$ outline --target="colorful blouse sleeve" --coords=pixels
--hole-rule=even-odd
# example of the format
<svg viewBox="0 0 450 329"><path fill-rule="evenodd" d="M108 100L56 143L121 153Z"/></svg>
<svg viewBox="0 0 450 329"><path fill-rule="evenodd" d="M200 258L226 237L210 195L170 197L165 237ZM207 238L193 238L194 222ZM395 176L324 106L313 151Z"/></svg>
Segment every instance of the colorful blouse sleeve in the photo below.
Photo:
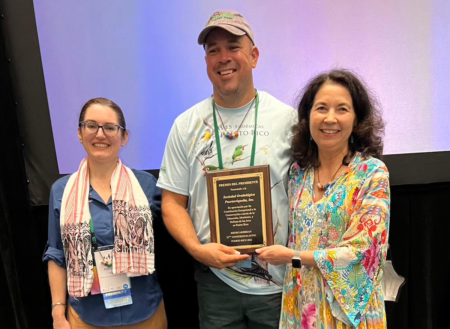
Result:
<svg viewBox="0 0 450 329"><path fill-rule="evenodd" d="M295 196L296 193L299 187L298 180L301 173L301 171L297 163L293 163L290 168L289 173L288 191L288 195L290 202L289 208L290 207L289 213L293 212L292 211L292 206L293 208L292 202L294 202ZM290 214L289 219L289 224L288 228L289 230L288 235L289 239L288 240L288 245L291 245L293 242L292 227L293 229L293 218Z"/></svg>
<svg viewBox="0 0 450 329"><path fill-rule="evenodd" d="M381 161L372 158L372 161L360 163L354 173L350 174L346 197L343 208L339 207L330 210L331 218L342 229L336 228L342 235L340 242L333 248L314 251L314 257L318 267L340 308L345 314L354 327L358 326L367 309L369 302L373 296L380 282L380 270L384 265L386 257L389 222L390 193L389 188L389 176L387 168ZM352 184L352 179L354 182L359 180L361 184ZM341 221L334 219L333 216L341 217Z"/></svg>

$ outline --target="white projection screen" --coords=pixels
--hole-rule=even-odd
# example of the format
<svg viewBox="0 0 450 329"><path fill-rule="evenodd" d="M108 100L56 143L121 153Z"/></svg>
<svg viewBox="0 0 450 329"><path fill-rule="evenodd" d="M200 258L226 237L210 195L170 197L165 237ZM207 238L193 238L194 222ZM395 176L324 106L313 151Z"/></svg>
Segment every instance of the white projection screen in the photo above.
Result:
<svg viewBox="0 0 450 329"><path fill-rule="evenodd" d="M379 100L386 123L385 154L397 154L450 151L450 139L448 135L450 124L450 90L449 86L450 64L450 1L444 0L407 1L375 0L362 1L346 0L212 1L84 0L72 1L36 0L34 4L38 34L58 165L60 174L75 172L85 153L76 136L79 110L86 101L94 97L107 97L119 104L124 111L132 137L120 156L128 166L138 169L159 169L167 136L174 120L179 114L211 94L212 88L206 74L203 48L197 44L197 36L211 14L218 9L231 9L241 12L253 28L256 44L260 50L260 60L254 72L255 86L272 94L286 103L295 106L298 93L308 80L321 72L335 68L348 68L361 76Z"/></svg>

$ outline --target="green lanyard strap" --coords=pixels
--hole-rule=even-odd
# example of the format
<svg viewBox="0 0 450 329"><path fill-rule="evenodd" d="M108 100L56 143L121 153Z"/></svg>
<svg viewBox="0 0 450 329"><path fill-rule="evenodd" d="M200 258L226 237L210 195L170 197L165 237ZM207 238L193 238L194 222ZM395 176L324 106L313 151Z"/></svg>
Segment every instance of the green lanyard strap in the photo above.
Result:
<svg viewBox="0 0 450 329"><path fill-rule="evenodd" d="M218 157L219 167L222 171L224 169L223 164L221 148L219 130L217 122L216 113L216 108L214 100L214 98L212 98L213 116L214 120L215 138L216 140ZM254 132L253 139L251 156L250 165L251 167L254 166L255 157L257 129L257 121L259 102L259 95L255 89L256 94L255 109L255 115Z"/></svg>
<svg viewBox="0 0 450 329"><path fill-rule="evenodd" d="M92 219L90 219L90 227L91 239L92 243L93 251L96 251L98 249L98 245L97 240L95 236L94 227Z"/></svg>

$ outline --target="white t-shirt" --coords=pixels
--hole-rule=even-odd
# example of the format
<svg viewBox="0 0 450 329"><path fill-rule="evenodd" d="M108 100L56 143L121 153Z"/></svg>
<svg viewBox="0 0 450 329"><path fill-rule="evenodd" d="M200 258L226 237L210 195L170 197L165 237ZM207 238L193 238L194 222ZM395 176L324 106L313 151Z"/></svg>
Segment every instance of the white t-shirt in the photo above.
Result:
<svg viewBox="0 0 450 329"><path fill-rule="evenodd" d="M210 243L210 226L207 191L205 173L209 170L219 170L213 118L212 98L210 97L181 114L174 122L168 138L157 185L161 188L176 193L189 196L188 211L201 244ZM259 91L259 102L257 122L257 134L254 166L270 164L270 168L274 240L275 244L287 246L289 209L287 193L288 172L291 159L291 147L292 125L297 121L295 110L267 93ZM251 294L271 294L281 292L284 276L285 266L273 266L259 260L255 254L252 258L252 269L244 273L238 268L220 270L212 269L217 276L239 292ZM255 103L250 109L240 129L240 136L236 139L230 140L224 137L222 124L218 114L217 121L221 137L220 141L224 169L232 169L249 166L253 140L255 117ZM216 106L216 110L219 111L228 132L237 131L251 104L238 109L227 109ZM242 151L237 158L235 151L239 147Z"/></svg>

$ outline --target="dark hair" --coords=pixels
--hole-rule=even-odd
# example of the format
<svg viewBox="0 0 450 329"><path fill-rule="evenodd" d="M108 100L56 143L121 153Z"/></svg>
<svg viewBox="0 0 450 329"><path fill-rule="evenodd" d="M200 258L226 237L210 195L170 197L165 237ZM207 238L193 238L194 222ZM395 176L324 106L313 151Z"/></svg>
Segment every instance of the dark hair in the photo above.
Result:
<svg viewBox="0 0 450 329"><path fill-rule="evenodd" d="M344 159L344 163L348 164L356 152L361 152L364 157L372 156L376 158L381 158L383 150L383 142L382 137L384 133L384 124L378 108L378 104L375 99L370 93L362 81L353 73L347 70L338 69L318 75L309 82L300 94L301 99L298 106L298 122L293 128L294 137L293 135L292 145L293 159L301 168L305 168L310 165L317 166L319 165L317 144L311 139L310 128L310 114L316 94L325 82L334 82L346 88L349 92L351 96L356 117L356 123L352 132L353 142L349 142L349 151L347 155Z"/></svg>
<svg viewBox="0 0 450 329"><path fill-rule="evenodd" d="M118 119L119 125L124 128L122 131L122 136L124 136L126 131L126 125L125 118L123 112L119 106L114 102L106 98L102 98L100 97L98 98L94 98L85 103L81 110L79 117L79 127L81 127L80 123L84 121L86 112L88 108L92 105L96 104L110 107L117 115Z"/></svg>

